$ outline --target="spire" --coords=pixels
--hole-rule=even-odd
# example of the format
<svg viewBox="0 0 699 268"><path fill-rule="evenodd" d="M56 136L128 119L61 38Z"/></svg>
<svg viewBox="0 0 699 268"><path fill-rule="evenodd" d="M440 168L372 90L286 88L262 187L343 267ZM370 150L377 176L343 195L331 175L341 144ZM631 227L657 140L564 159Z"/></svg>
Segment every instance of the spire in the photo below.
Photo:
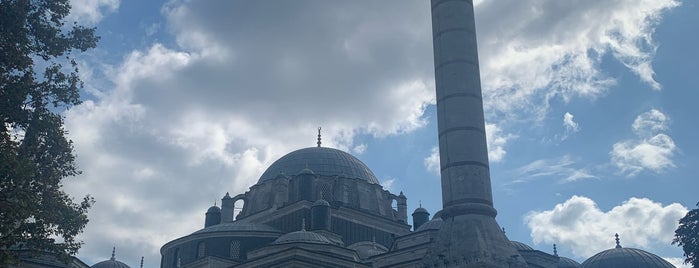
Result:
<svg viewBox="0 0 699 268"><path fill-rule="evenodd" d="M558 256L556 244L553 244L553 250L554 256Z"/></svg>
<svg viewBox="0 0 699 268"><path fill-rule="evenodd" d="M317 145L317 147L321 147L321 127L318 127Z"/></svg>
<svg viewBox="0 0 699 268"><path fill-rule="evenodd" d="M144 258L143 256L142 256L140 264L140 268L143 268Z"/></svg>
<svg viewBox="0 0 699 268"><path fill-rule="evenodd" d="M115 260L115 247L113 247L112 255L111 256L110 260Z"/></svg>
<svg viewBox="0 0 699 268"><path fill-rule="evenodd" d="M620 246L620 241L618 233L615 233L616 248L622 248L621 244Z"/></svg>

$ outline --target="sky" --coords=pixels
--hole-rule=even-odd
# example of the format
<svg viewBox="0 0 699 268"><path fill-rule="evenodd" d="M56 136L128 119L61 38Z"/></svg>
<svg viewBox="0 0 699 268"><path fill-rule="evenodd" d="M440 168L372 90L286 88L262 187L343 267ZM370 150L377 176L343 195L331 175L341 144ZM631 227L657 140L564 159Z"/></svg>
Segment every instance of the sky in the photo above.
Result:
<svg viewBox="0 0 699 268"><path fill-rule="evenodd" d="M88 214L90 221L80 238L85 243L78 256L89 265L109 258L114 245L117 259L136 268L144 255L144 267L159 267L161 245L202 228L205 211L227 193L244 193L275 160L296 149L315 146L317 127L322 127L323 146L344 150L363 160L389 191L406 193L410 214L420 203L433 214L441 208L430 9L428 0L360 1L180 1L74 0L70 20L96 27L101 39L97 48L79 56L83 103L65 112L65 126L74 144L81 175L65 180L64 187L76 200L89 193L97 200ZM681 267L682 250L670 244L679 219L698 204L699 129L696 125L699 78L696 74L699 10L695 1L665 0L475 0L479 56L494 201L498 220L509 238L551 254L555 242L559 254L581 262L600 251L614 247L614 234L619 233L622 246L645 249Z"/></svg>

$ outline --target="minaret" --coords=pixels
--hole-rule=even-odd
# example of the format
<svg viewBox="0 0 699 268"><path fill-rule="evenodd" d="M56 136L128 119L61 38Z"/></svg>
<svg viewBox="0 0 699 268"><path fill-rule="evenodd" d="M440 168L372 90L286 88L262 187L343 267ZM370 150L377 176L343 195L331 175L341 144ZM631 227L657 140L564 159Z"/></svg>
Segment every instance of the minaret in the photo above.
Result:
<svg viewBox="0 0 699 268"><path fill-rule="evenodd" d="M444 221L439 234L439 239L435 244L432 258L438 257L450 266L463 267L470 265L481 267L527 267L522 258L512 246L495 220L496 212L493 205L490 176L478 58L473 0L431 0L435 75L443 208L441 215Z"/></svg>

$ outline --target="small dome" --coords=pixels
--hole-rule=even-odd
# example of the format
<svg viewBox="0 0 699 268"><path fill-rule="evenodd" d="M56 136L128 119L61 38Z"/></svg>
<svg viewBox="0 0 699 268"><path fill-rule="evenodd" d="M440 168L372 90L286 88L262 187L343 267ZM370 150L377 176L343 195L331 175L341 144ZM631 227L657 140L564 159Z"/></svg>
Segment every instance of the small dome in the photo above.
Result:
<svg viewBox="0 0 699 268"><path fill-rule="evenodd" d="M325 236L312 232L307 231L303 228L302 230L293 232L283 235L273 242L275 244L298 243L306 243L327 244L332 244Z"/></svg>
<svg viewBox="0 0 699 268"><path fill-rule="evenodd" d="M314 174L326 176L342 176L350 178L359 178L373 184L379 184L378 180L368 167L357 158L347 153L340 150L324 147L310 147L291 152L277 160L262 174L258 183L274 179L279 173L290 174L298 174L306 169L312 170Z"/></svg>
<svg viewBox="0 0 699 268"><path fill-rule="evenodd" d="M520 250L532 250L534 249L524 243L516 241L510 241L512 245L515 249L519 251Z"/></svg>
<svg viewBox="0 0 699 268"><path fill-rule="evenodd" d="M426 209L422 207L418 207L412 214L419 214L417 213L429 214L429 213Z"/></svg>
<svg viewBox="0 0 699 268"><path fill-rule="evenodd" d="M102 261L91 266L91 268L130 268L130 267L122 262L116 260L115 257L115 248L113 248L112 255L110 259L108 260Z"/></svg>
<svg viewBox="0 0 699 268"><path fill-rule="evenodd" d="M434 217L433 219L424 224L419 227L417 231L432 230L438 230L440 229L443 222L442 218L438 217Z"/></svg>
<svg viewBox="0 0 699 268"><path fill-rule="evenodd" d="M557 268L576 268L580 267L580 264L574 260L564 257L559 257L559 260Z"/></svg>
<svg viewBox="0 0 699 268"><path fill-rule="evenodd" d="M311 206L330 206L330 205L326 200L320 199L316 201L315 201L313 205Z"/></svg>
<svg viewBox="0 0 699 268"><path fill-rule="evenodd" d="M640 249L630 248L624 248L619 247L603 251L589 258L581 264L581 268L607 268L624 267L647 268L675 268L673 265L658 256Z"/></svg>
<svg viewBox="0 0 699 268"><path fill-rule="evenodd" d="M296 175L315 175L315 171L314 173L312 170L307 167L303 169Z"/></svg>
<svg viewBox="0 0 699 268"><path fill-rule="evenodd" d="M220 213L221 211L221 209L217 206L214 206L210 207L207 211L207 213Z"/></svg>
<svg viewBox="0 0 699 268"><path fill-rule="evenodd" d="M129 266L121 262L114 259L109 259L111 260L106 260L98 263L90 267L93 268L130 268Z"/></svg>

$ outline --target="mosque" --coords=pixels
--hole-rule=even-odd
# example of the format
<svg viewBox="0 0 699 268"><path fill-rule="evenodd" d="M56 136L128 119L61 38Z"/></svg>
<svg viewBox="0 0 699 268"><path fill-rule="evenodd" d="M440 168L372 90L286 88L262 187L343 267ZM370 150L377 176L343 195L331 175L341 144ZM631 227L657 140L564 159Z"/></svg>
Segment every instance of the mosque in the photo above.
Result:
<svg viewBox="0 0 699 268"><path fill-rule="evenodd" d="M580 264L569 258L558 255L554 245L552 253L536 250L526 244L509 240L494 218L498 212L493 207L476 42L473 0L431 0L432 18L443 209L432 214L420 206L408 215L407 197L401 192L396 194L384 189L370 169L357 158L343 151L322 146L320 132L316 146L290 152L274 162L246 192L232 195L226 192L221 201L221 206L212 206L205 212L204 228L166 243L161 249L161 268L229 267L233 268L268 267L537 267L555 268L572 267L592 268L625 267L667 268L674 266L654 254L638 249L622 247L617 235L615 247L598 253ZM129 267L113 257L96 265L92 268ZM236 216L234 212L242 202L242 209ZM409 215L414 225L409 225Z"/></svg>
<svg viewBox="0 0 699 268"><path fill-rule="evenodd" d="M553 254L536 250L525 244L509 240L494 218L497 213L493 206L485 133L473 4L471 0L433 0L431 1L443 209L432 216L425 208L418 207L411 213L413 226L408 224L407 197L401 192L397 194L384 190L370 169L357 158L343 151L322 146L319 129L317 147L304 148L289 153L274 162L260 177L259 181L246 192L232 196L227 192L221 201L221 207L213 206L205 213L204 228L186 236L168 242L161 249L161 268L192 267L507 267L675 267L661 258L642 250L622 247L617 235L615 247L592 256L581 264L571 259L559 256L554 248ZM234 219L234 211L238 202L243 202L242 210Z"/></svg>

